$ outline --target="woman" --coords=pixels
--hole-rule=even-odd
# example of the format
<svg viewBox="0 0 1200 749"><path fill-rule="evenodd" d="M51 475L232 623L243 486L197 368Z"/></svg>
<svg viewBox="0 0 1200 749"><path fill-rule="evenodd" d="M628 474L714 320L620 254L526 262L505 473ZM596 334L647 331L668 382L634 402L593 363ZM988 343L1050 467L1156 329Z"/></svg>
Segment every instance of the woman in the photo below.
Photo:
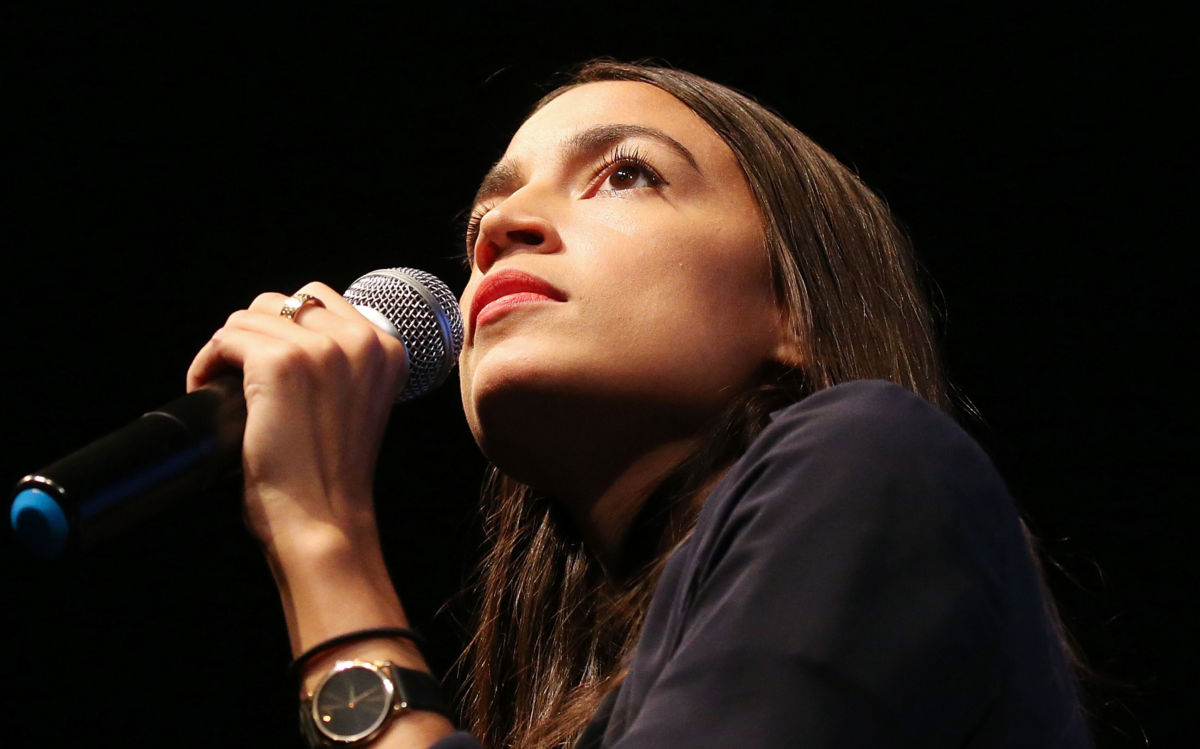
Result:
<svg viewBox="0 0 1200 749"><path fill-rule="evenodd" d="M467 330L460 361L463 403L474 437L496 468L488 486L493 550L485 566L479 631L470 646L469 737L433 708L387 715L370 746L618 746L1088 745L1070 675L1013 505L985 455L938 409L948 402L907 250L885 207L857 178L781 119L733 91L683 72L601 62L540 102L480 186L466 240L472 275L461 299ZM294 652L302 657L302 694L309 695L347 660L395 663L420 693L425 661L402 628L407 622L382 561L371 503L371 479L385 415L405 365L403 347L369 325L330 288L312 283L301 291L320 300L284 319L285 296L265 293L214 335L188 373L194 388L228 365L243 369L248 408L244 453L247 513L278 581ZM337 721L318 709L303 720Z"/></svg>

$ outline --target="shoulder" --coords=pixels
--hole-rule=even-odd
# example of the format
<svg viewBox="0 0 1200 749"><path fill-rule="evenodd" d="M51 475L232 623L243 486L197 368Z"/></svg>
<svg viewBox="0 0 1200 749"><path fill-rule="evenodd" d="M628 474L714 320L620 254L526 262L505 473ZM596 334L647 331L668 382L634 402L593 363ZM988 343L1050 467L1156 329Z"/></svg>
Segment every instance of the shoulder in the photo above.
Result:
<svg viewBox="0 0 1200 749"><path fill-rule="evenodd" d="M772 414L772 421L751 449L751 453L781 449L803 449L848 460L857 460L868 454L873 461L901 459L942 449L963 449L982 457L982 451L957 423L946 414L912 392L896 384L879 380L860 380L842 384L820 391Z"/></svg>
<svg viewBox="0 0 1200 749"><path fill-rule="evenodd" d="M1038 709L1058 721L1071 713L1044 677L1054 646L1043 623L1040 592L1011 498L984 452L951 418L905 389L884 382L852 382L822 391L781 410L709 495L693 534L667 566L648 612L642 640L616 710L618 729L638 738L661 737L679 724L680 705L689 706L686 724L721 744L745 738L747 727L761 727L775 742L794 744L799 736L825 746L866 745L960 746L987 719L1007 721L996 706L1010 694L1046 696ZM1004 730L1034 732L1036 720L1021 713Z"/></svg>
<svg viewBox="0 0 1200 749"><path fill-rule="evenodd" d="M924 564L934 555L961 561L1001 556L998 530L1016 527L1016 511L1007 488L984 451L952 418L906 389L883 381L855 381L820 391L773 414L773 420L709 496L697 526L698 545L705 550L703 569L709 569L733 549L748 545L760 553L813 561L810 557L859 553L884 565L897 563Z"/></svg>
<svg viewBox="0 0 1200 749"><path fill-rule="evenodd" d="M1008 494L992 463L980 446L948 415L905 388L885 381L853 381L825 389L772 414L772 422L757 438L728 477L741 484L742 493L758 483L776 484L802 481L809 502L821 500L820 490L840 488L854 496L839 498L843 502L891 501L911 499L910 494L920 493L925 510L945 501L958 502L975 497Z"/></svg>

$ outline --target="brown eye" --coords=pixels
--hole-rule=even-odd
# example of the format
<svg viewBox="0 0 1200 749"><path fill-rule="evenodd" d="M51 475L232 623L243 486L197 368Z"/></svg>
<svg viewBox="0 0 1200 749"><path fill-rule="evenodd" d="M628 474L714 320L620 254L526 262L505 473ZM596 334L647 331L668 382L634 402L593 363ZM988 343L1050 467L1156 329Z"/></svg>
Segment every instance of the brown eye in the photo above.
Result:
<svg viewBox="0 0 1200 749"><path fill-rule="evenodd" d="M618 165L610 172L608 177L601 186L602 191L615 191L628 190L643 187L652 187L662 183L661 178L649 168L637 162L629 161Z"/></svg>
<svg viewBox="0 0 1200 749"><path fill-rule="evenodd" d="M611 179L611 184L614 189L621 189L630 187L635 183L642 174L641 168L632 164L627 164L621 166L613 172Z"/></svg>

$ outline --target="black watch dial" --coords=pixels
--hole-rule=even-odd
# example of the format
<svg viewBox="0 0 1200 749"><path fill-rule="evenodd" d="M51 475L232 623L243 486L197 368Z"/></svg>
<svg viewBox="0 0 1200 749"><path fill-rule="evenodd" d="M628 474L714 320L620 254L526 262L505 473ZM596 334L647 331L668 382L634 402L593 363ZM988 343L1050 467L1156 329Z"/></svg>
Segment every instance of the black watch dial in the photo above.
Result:
<svg viewBox="0 0 1200 749"><path fill-rule="evenodd" d="M314 719L320 731L333 738L345 741L351 741L367 737L380 727L388 716L392 703L392 684L375 668L365 664L355 664L333 673L316 692L313 704Z"/></svg>

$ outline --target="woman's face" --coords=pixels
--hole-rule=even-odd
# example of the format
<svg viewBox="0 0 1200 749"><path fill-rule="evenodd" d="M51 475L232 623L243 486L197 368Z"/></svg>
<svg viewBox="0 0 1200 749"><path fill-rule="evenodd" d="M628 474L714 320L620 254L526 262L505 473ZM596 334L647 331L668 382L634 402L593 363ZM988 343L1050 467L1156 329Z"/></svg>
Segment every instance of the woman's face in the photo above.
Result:
<svg viewBox="0 0 1200 749"><path fill-rule="evenodd" d="M563 92L525 122L481 185L467 242L473 273L460 301L468 324L460 361L462 395L468 422L485 453L505 468L495 453L514 441L532 450L545 441L605 434L605 421L628 425L642 419L665 420L681 430L698 429L726 404L765 360L791 358L787 327L773 298L758 208L731 151L709 126L674 97L651 85L635 82L597 82Z"/></svg>

